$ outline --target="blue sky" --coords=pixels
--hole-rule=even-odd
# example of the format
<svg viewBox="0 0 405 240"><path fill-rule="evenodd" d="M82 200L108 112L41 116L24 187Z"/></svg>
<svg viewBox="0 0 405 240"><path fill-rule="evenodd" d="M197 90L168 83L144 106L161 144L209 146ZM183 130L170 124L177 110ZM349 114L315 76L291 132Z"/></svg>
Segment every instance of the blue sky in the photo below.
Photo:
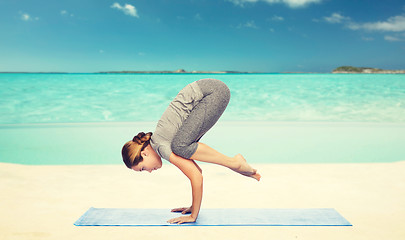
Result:
<svg viewBox="0 0 405 240"><path fill-rule="evenodd" d="M0 0L0 71L53 71L76 72L116 71L125 70L175 70L181 68L188 70L227 70L273 72L297 71L310 72L329 72L336 67L343 65L374 67L389 69L405 69L405 2L393 0L382 1L378 0L68 0Z"/></svg>

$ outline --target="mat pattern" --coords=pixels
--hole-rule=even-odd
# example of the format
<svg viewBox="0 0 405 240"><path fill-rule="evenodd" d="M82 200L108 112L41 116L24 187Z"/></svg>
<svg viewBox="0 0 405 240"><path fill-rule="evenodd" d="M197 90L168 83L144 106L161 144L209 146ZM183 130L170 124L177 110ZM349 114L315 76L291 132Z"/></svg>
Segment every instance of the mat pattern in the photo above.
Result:
<svg viewBox="0 0 405 240"><path fill-rule="evenodd" d="M196 222L183 224L180 226L276 226L353 226L335 210L330 208L294 209L272 209L268 208L264 209L252 208L235 209L231 208L221 208L217 209L202 209ZM147 209L125 208L91 208L73 224L77 226L170 226L175 226L178 224L170 224L165 221L182 215L179 213L171 213L169 209Z"/></svg>

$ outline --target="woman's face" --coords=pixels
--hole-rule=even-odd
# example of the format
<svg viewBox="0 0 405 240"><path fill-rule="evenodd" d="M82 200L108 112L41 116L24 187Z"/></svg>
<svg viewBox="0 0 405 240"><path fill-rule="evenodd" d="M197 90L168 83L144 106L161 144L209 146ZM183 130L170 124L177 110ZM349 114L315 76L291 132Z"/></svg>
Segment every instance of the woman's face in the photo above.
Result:
<svg viewBox="0 0 405 240"><path fill-rule="evenodd" d="M151 172L158 169L162 167L162 162L160 157L159 156L153 149L149 144L141 153L143 159L144 160L137 165L132 167L133 170L136 171L146 171Z"/></svg>

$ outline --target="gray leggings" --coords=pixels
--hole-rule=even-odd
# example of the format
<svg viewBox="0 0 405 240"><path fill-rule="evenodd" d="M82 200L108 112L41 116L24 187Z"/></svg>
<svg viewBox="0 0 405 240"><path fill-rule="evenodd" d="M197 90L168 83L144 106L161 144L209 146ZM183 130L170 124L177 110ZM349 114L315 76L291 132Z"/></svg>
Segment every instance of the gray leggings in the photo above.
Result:
<svg viewBox="0 0 405 240"><path fill-rule="evenodd" d="M175 135L172 141L171 146L172 152L179 156L188 159L196 152L198 146L198 142L201 138L218 120L226 108L230 99L230 93L229 89L222 81L214 79L201 79L196 82L202 91L204 97L202 99L192 110L188 117L184 122Z"/></svg>

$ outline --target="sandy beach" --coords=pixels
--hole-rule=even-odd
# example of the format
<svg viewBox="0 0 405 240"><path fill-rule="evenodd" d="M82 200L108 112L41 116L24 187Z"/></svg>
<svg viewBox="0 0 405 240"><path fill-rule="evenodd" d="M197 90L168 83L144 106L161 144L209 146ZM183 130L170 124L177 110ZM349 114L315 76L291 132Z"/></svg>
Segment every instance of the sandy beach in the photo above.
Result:
<svg viewBox="0 0 405 240"><path fill-rule="evenodd" d="M353 227L79 227L72 225L89 207L152 208L172 208L190 205L191 195L188 179L173 166L166 164L158 172L138 174L127 169L122 165L80 165L40 166L0 163L0 190L2 194L0 201L0 239L127 239L131 238L152 239L242 239L256 238L277 239L405 239L405 161L389 163L305 164L253 164L263 176L261 182L241 176L225 168L208 164L202 165L204 177L204 194L202 208L334 208L351 223Z"/></svg>

